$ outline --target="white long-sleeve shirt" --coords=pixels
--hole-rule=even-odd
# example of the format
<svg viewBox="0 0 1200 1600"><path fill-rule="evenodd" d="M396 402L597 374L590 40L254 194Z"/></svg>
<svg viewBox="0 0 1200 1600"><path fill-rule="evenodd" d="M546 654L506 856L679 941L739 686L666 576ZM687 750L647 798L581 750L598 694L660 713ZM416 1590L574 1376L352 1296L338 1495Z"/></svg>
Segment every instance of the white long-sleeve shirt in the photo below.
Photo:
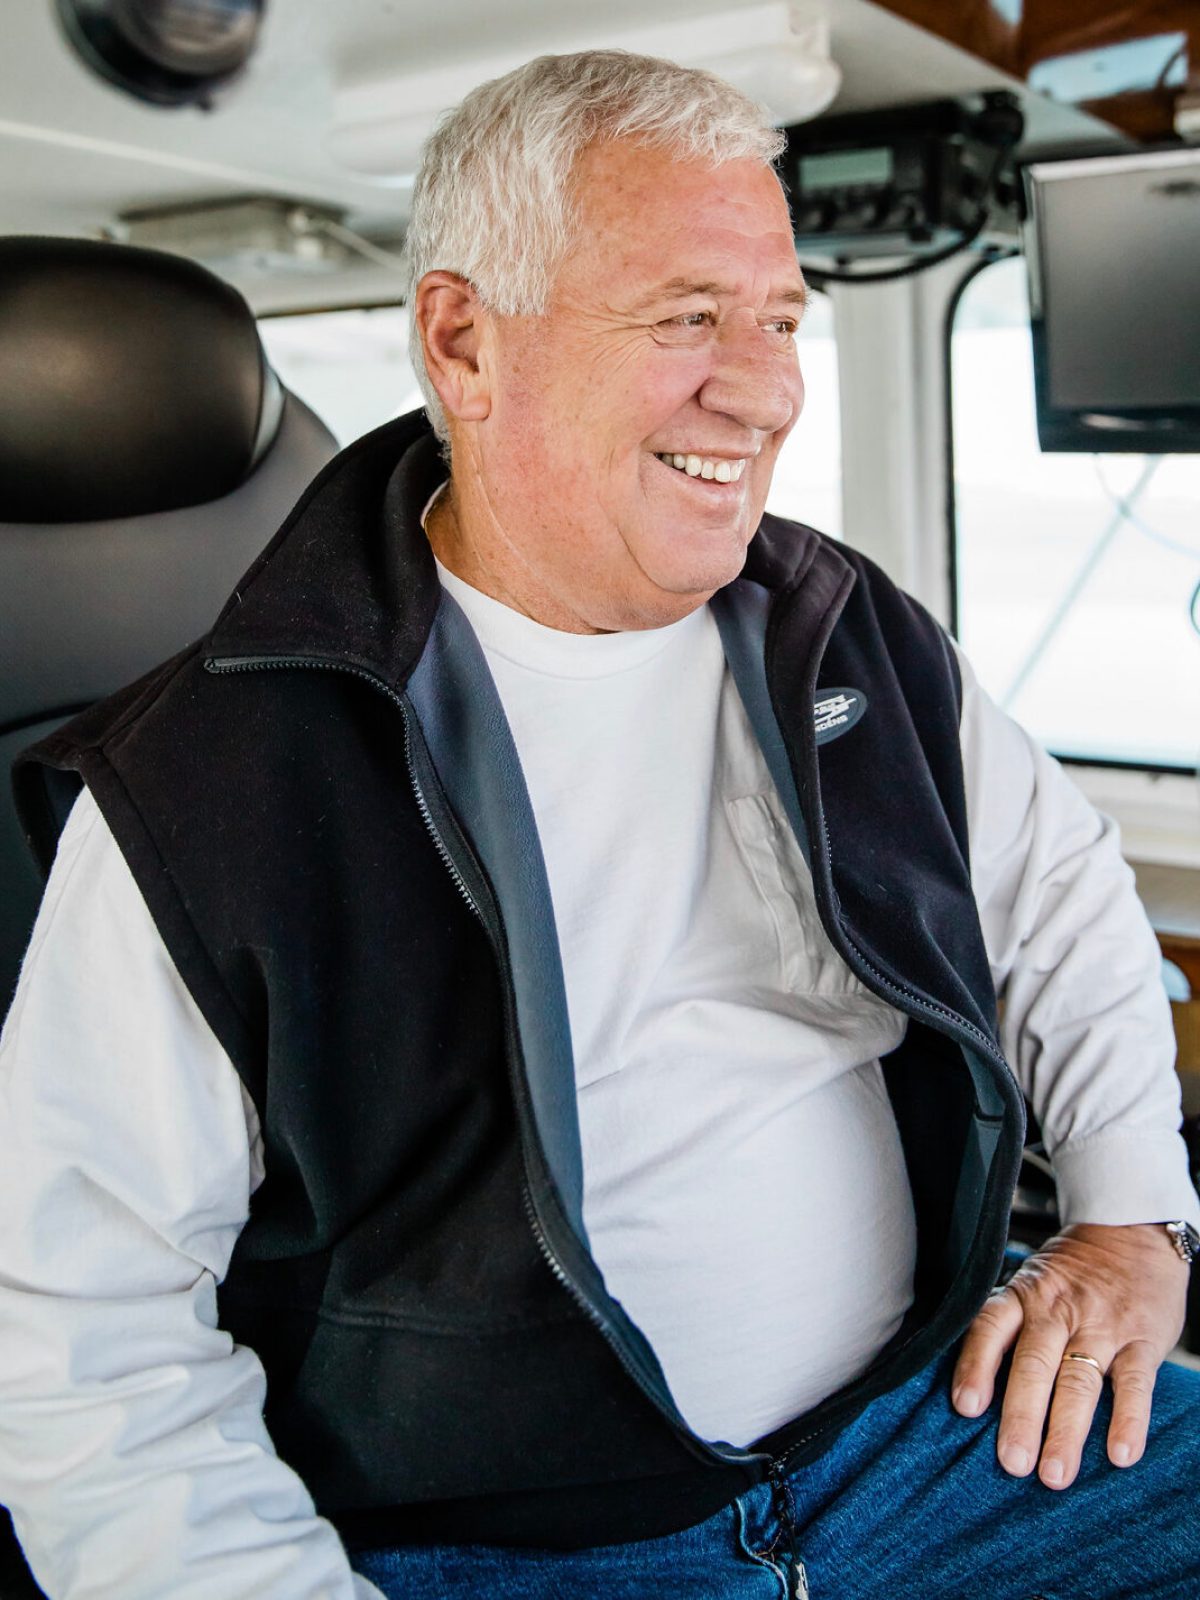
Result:
<svg viewBox="0 0 1200 1600"><path fill-rule="evenodd" d="M215 1295L261 1174L261 1144L252 1106L166 955L138 892L93 802L82 796L67 823L0 1051L0 1501L10 1502L35 1569L53 1600L119 1595L128 1600L204 1595L204 1600L343 1600L376 1592L350 1569L333 1529L316 1517L302 1483L274 1454L262 1420L263 1376L256 1358L216 1328ZM1005 1047L1042 1123L1058 1176L1064 1220L1114 1223L1200 1217L1177 1132L1179 1101L1158 953L1119 853L1114 828L1094 813L1057 767L987 700L964 665L963 737L975 886L994 975L1005 996Z"/></svg>

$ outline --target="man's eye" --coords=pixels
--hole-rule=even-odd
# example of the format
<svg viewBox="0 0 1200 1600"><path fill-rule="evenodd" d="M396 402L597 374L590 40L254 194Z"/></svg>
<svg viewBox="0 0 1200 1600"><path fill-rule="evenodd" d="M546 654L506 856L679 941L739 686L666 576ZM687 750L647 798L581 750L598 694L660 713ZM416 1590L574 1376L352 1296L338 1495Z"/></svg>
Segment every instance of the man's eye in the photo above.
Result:
<svg viewBox="0 0 1200 1600"><path fill-rule="evenodd" d="M668 320L666 326L681 328L698 328L710 325L714 322L713 313L706 311L698 311L682 314Z"/></svg>
<svg viewBox="0 0 1200 1600"><path fill-rule="evenodd" d="M798 323L793 319L786 318L775 320L767 324L768 328L785 337L791 337L797 332Z"/></svg>

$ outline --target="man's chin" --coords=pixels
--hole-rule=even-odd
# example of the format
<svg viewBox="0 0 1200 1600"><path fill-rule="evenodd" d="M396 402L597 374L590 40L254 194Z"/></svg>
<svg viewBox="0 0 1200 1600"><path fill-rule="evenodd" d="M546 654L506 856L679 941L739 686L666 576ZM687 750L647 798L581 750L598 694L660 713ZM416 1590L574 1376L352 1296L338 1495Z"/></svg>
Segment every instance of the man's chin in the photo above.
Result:
<svg viewBox="0 0 1200 1600"><path fill-rule="evenodd" d="M643 572L660 591L681 598L691 597L698 603L737 578L745 565L748 541L739 535L728 535L719 543L706 539L707 549L687 551L671 550L661 561L645 563Z"/></svg>

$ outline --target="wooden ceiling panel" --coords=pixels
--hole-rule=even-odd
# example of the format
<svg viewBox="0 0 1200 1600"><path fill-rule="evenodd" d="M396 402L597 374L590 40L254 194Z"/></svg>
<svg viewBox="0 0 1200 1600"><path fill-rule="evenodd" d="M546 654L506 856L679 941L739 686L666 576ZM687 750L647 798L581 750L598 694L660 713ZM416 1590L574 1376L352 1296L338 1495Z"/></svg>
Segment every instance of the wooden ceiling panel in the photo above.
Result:
<svg viewBox="0 0 1200 1600"><path fill-rule="evenodd" d="M1093 0L1085 7L1076 0L893 0L877 0L884 8L1024 81L1034 75L1036 87L1053 98L1079 106L1140 140L1161 140L1173 136L1175 100L1186 83L1200 89L1200 7L1195 0ZM1115 92L1103 93L1103 75L1093 74L1090 88L1082 88L1089 75L1080 71L1080 58L1092 52L1102 66L1102 53L1145 40L1148 46L1133 59L1127 49L1122 59L1122 80Z"/></svg>

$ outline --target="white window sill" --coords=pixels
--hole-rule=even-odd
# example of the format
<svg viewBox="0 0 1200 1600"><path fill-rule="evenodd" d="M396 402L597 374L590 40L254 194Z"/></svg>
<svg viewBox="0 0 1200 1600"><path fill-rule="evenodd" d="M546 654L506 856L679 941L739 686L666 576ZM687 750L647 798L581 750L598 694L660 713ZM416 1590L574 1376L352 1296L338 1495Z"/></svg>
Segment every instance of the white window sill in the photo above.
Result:
<svg viewBox="0 0 1200 1600"><path fill-rule="evenodd" d="M1098 809L1115 819L1121 828L1123 852L1127 860L1200 869L1200 781L1188 775L1156 774L1116 768L1090 767L1072 764L1065 769Z"/></svg>

